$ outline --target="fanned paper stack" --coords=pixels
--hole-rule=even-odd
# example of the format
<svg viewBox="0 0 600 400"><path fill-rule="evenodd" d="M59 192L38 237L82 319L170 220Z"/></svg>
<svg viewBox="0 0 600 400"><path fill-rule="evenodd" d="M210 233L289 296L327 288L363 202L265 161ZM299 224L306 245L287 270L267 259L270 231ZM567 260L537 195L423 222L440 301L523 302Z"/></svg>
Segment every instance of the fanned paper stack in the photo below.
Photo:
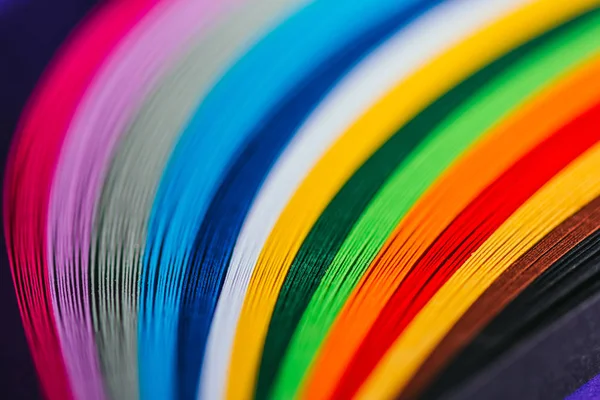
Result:
<svg viewBox="0 0 600 400"><path fill-rule="evenodd" d="M230 399L599 399L600 394L600 301L600 0L107 0L63 24L73 28L44 67L15 128L4 176L4 234L19 310L43 395L50 399ZM0 7L2 21L28 21L29 12L16 0ZM21 0L32 5L44 0Z"/></svg>

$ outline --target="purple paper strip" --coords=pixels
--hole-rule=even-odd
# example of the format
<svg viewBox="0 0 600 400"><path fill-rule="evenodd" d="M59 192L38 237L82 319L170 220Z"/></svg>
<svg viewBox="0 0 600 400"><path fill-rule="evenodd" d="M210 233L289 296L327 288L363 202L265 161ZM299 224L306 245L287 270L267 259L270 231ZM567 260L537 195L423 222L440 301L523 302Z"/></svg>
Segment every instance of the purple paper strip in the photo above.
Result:
<svg viewBox="0 0 600 400"><path fill-rule="evenodd" d="M567 397L566 400L579 400L600 399L600 375L597 375L589 381L575 392Z"/></svg>

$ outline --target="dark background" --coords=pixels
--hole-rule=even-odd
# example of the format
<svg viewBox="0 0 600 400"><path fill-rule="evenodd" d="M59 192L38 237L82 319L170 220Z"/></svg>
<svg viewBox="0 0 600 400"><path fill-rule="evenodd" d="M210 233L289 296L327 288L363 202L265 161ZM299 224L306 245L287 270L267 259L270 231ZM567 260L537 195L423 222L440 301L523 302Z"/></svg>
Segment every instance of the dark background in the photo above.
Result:
<svg viewBox="0 0 600 400"><path fill-rule="evenodd" d="M22 110L36 83L56 51L77 24L97 1L90 0L0 0L0 148L2 159L2 182L10 142ZM18 309L5 247L4 230L0 229L1 234L0 257L0 399L36 399L41 397L34 368L27 345Z"/></svg>

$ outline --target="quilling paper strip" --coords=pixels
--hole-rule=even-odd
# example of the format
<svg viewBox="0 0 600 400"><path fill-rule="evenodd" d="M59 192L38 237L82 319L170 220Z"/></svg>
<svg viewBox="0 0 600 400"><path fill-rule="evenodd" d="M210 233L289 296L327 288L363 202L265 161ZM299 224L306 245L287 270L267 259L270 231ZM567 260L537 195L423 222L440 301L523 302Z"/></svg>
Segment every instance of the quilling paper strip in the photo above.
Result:
<svg viewBox="0 0 600 400"><path fill-rule="evenodd" d="M98 328L106 339L106 346L112 347L112 362L120 366L124 362L117 353L121 352L122 343L129 343L136 358L130 361L132 373L137 374L138 287L144 248L146 244L146 230L153 199L168 156L185 122L191 115L195 106L203 98L222 72L261 34L280 18L302 2L291 1L261 0L238 5L209 25L198 38L194 38L189 50L166 75L145 101L121 142L110 167L101 196L95 232L98 275L105 276L120 275L124 277L122 284L106 294L104 280L97 280L95 285L100 296L91 299L99 314ZM184 396L195 396L199 370L183 366L178 370L180 391L185 392ZM125 314L114 312L110 294L120 295L121 308ZM148 380L148 391L152 390L153 380ZM122 374L114 378L125 380ZM118 287L124 288L125 292L119 292ZM114 329L120 325L123 329ZM131 381L124 382L131 386Z"/></svg>
<svg viewBox="0 0 600 400"><path fill-rule="evenodd" d="M453 255L443 264L434 263L432 267L440 269L426 282L427 272L419 278L418 272L423 270L422 265L417 265L417 274L409 274L375 323L350 364L344 378L339 384L339 392L347 394L359 386L354 383L349 383L352 377L360 381L370 370L379 357L385 352L386 345L392 341L426 302L440 285L449 277L464 260L497 226L507 214L541 182L549 174L554 172L553 168L560 165L561 158L555 157L554 162L545 164L538 176L523 174L509 170L510 174L503 175L502 180L497 181L478 197L447 230L448 234L440 237L440 244L446 241L448 250L441 256ZM447 240L451 232L457 233L458 228L463 232L473 232L469 239L465 240L464 235L457 235L457 243L462 244L455 249ZM513 179L518 188L511 196L493 196L507 188L509 179ZM417 293L410 305L402 308L395 306L405 303L406 293L413 291ZM539 166L544 157L553 157L549 149L535 160ZM533 163L527 164L529 158L524 158L515 166L526 165L529 169ZM427 255L436 253L440 246L432 246L431 253L427 254L424 260L430 259ZM485 216L493 213L493 217L481 222ZM492 202L503 201L501 208ZM479 226L473 230L474 223L479 221ZM476 209L486 210L478 215ZM463 221L469 217L470 226ZM567 158L570 153L566 150L563 154ZM519 176L521 180L515 180L515 176ZM550 149L555 152L558 147ZM381 341L375 344L375 340Z"/></svg>
<svg viewBox="0 0 600 400"><path fill-rule="evenodd" d="M292 263L277 300L266 337L257 389L257 397L266 391L271 384L287 345L299 320L318 284L350 229L358 218L370 199L398 165L425 136L432 126L460 105L478 85L483 84L538 44L540 39L497 61L460 84L434 103L394 134L390 140L374 153L341 189L323 212L304 241ZM453 20L451 10L464 15L460 7L464 7L477 14L478 9L464 2L457 2L455 9L449 9L444 5L434 10L442 11L449 21ZM438 22L436 26L443 26ZM433 11L429 15L435 15Z"/></svg>
<svg viewBox="0 0 600 400"><path fill-rule="evenodd" d="M63 344L63 351L78 367L73 379L78 382L85 382L91 374L88 369L98 368L94 330L87 287L89 280L97 277L89 272L90 247L92 227L102 182L112 151L143 98L176 52L215 15L220 3L180 0L168 3L160 2L134 29L114 52L86 92L69 127L53 183L48 220L48 243L50 266L50 286L55 286L57 281L63 288L74 287L72 291L65 289L58 299L58 309L69 309L69 304L76 304L83 291L83 303L70 312L61 314L59 328ZM137 349L129 343L122 343L113 354L104 355L103 360L113 360L113 364L105 366L104 371L114 395L132 399L137 397L137 369L129 365L136 365ZM104 282L106 286L101 288L100 293L120 293L124 289L105 287L110 283L121 281L122 277L110 274ZM116 308L116 312L121 315L117 324L128 324L127 315ZM89 387L89 393L82 393L80 397L89 398L99 390L95 387ZM121 380L120 393L115 393L115 380Z"/></svg>
<svg viewBox="0 0 600 400"><path fill-rule="evenodd" d="M597 374L597 364L591 361L600 357L597 318L600 303L598 274L600 263L599 235L597 230L554 264L521 293L509 306L506 311L516 302L522 303L523 295L536 285L535 291L540 302L535 311L530 307L518 307L512 311L529 314L527 319L533 317L524 332L513 338L510 348L505 348L504 354L498 354L493 364L484 366L456 388L445 394L445 398L466 400L483 398L495 400L509 398L520 399L562 397L572 393L585 382ZM548 292L549 284L554 287ZM535 375L530 374L531 369L535 371ZM553 289L559 289L557 294Z"/></svg>
<svg viewBox="0 0 600 400"><path fill-rule="evenodd" d="M233 248L241 225L253 198L272 164L296 131L298 126L314 108L326 93L346 72L378 43L407 22L415 12L414 7L408 7L406 11L400 11L397 15L380 22L376 27L363 33L361 37L353 40L351 46L346 46L329 58L306 79L293 89L293 94L279 104L270 117L263 121L234 163L230 166L210 204L195 241L189 276L185 282L186 290L183 301L182 319L184 344L180 344L180 351L184 353L186 358L191 360L195 357L201 360L202 353L190 353L189 348L198 349L198 343L205 343L211 318ZM430 2L423 2L420 7L427 7Z"/></svg>
<svg viewBox="0 0 600 400"><path fill-rule="evenodd" d="M570 270L561 266L568 264L572 258L584 259L593 256L600 226L600 198L596 198L556 228L527 252L498 278L461 318L428 358L402 394L402 398L413 398L419 396L426 398L436 398L465 382L467 378L475 374L493 360L493 349L504 351L510 346L502 346L503 342L500 338L507 338L513 345L520 341L515 333L526 329L515 329L515 324L509 324L505 330L513 334L502 332L492 332L492 327L507 320L501 318L495 319L501 310L503 315L513 309L518 312L527 309L518 306L514 299L521 299L525 289L540 277L555 270ZM557 309L552 301L548 302L544 301L544 310ZM537 304L543 304L540 296L531 296ZM449 359L453 368L446 368L440 373L441 368L448 365ZM553 285L545 285L545 290L552 289ZM493 343L493 345L481 345L484 343Z"/></svg>
<svg viewBox="0 0 600 400"><path fill-rule="evenodd" d="M127 0L99 5L71 36L38 86L21 121L5 178L5 231L21 313L45 393L51 398L310 398L385 397L530 398L568 395L599 371L581 359L599 354L585 309L596 301L600 208L597 177L598 73L598 0L489 0L380 0L376 1L303 0L195 1ZM49 6L48 11L68 8L66 2ZM567 340L572 324L583 328Z"/></svg>
<svg viewBox="0 0 600 400"><path fill-rule="evenodd" d="M360 119L313 169L286 207L264 248L253 273L245 303L246 312L242 311L233 349L234 358L230 367L230 386L239 388L237 376L253 377L252 368L256 368L258 352L263 342L267 324L280 287L294 255L311 226L340 186L374 149L397 128L425 104L448 87L439 86L440 82L451 84L469 73L472 68L510 43L506 39L509 25L520 20L520 16L532 9L525 10L471 37L472 41L467 40L451 51L419 71L418 76L395 88L381 103ZM500 33L504 39L499 47L492 50L487 46L495 41L490 38ZM469 57L460 57L460 63L453 63L462 51L468 52ZM488 53L476 50L477 44L483 44ZM527 37L523 29L516 29L509 32L522 34ZM483 60L474 58L475 53L481 55ZM473 64L465 64L464 59L469 60ZM519 41L519 35L512 40ZM387 114L392 109L397 112ZM528 18L527 25L532 27ZM418 79L427 75L427 79ZM415 84L414 90L410 85Z"/></svg>
<svg viewBox="0 0 600 400"><path fill-rule="evenodd" d="M46 74L22 117L7 167L4 194L4 226L15 285L22 294L18 295L25 328L45 394L51 398L70 398L72 389L76 397L85 392L85 382L73 382L76 371L64 369L62 350L53 316L70 310L58 310L53 299L61 293L62 287L52 288L48 286L48 259L45 235L50 189L63 138L74 111L93 76L97 73L103 61L135 23L152 7L152 2L134 1L128 3L112 3L102 7L85 22ZM96 388L95 396L103 397L103 389L93 370L88 383ZM67 382L67 372L73 388Z"/></svg>
<svg viewBox="0 0 600 400"><path fill-rule="evenodd" d="M581 53L575 54L559 50L578 43L580 30L576 28L533 51L484 87L440 124L391 176L360 217L338 252L311 300L293 337L281 371L281 386L300 381L298 372L307 369L326 332L362 275L397 224L431 184L470 146L506 116L518 109L522 103L591 51L595 49L594 43L582 48ZM425 266L435 265L439 259L450 265L453 257L463 253L442 253L443 249L450 246L458 235L447 230L448 235L438 242L444 247L431 252L432 256L421 260ZM371 359L377 360L378 352L368 350L368 355L357 361L358 369L368 373ZM340 385L357 386L364 377L354 371ZM391 337L390 318L381 318ZM410 283L407 288L419 288L418 283ZM409 306L402 304L395 309L404 310ZM418 291L412 296L413 304L419 304L415 299ZM424 268L417 264L415 270L421 272ZM377 344L384 347L385 340L379 340ZM399 298L407 300L406 294L402 293ZM427 275L423 272L415 276L419 278ZM351 391L338 394L351 395ZM477 243L475 238L468 243Z"/></svg>
<svg viewBox="0 0 600 400"><path fill-rule="evenodd" d="M409 7L406 12L402 11L395 16L383 21L352 42L351 46L344 47L327 60L293 91L293 95L279 104L272 116L265 120L236 160L229 168L209 207L196 239L189 277L185 284L188 288L183 301L185 305L182 311L187 327L184 338L187 342L180 347L180 351L185 352L187 358L198 357L186 349L191 348L198 348L197 342L205 343L210 321L240 227L254 197L272 164L296 131L298 126L317 105L321 99L339 79L378 43L409 21L415 13L414 7ZM424 2L416 9L429 6L429 2ZM199 292L196 288L203 288Z"/></svg>
<svg viewBox="0 0 600 400"><path fill-rule="evenodd" d="M18 120L36 83L65 39L89 10L94 0L85 0L67 4L63 0L50 4L44 0L31 0L27 1L5 0L0 8L0 53L2 57L0 64L0 85L2 93L0 97L0 130L3 134L0 143L3 177L5 165L8 156L12 134L16 131ZM4 355L3 360L10 363L4 364L3 389L4 397L11 398L20 396L26 398L40 397L41 391L35 371L35 366L28 349L17 302L14 284L7 256L4 239L0 249L1 266L0 271L0 287L3 323L3 340L0 345L0 354Z"/></svg>
<svg viewBox="0 0 600 400"><path fill-rule="evenodd" d="M4 8L0 8L0 36L2 40L1 49L4 61L0 65L0 86L3 94L0 98L2 130L6 134L3 144L3 156L7 155L9 136L15 131L18 118L22 112L28 98L46 67L52 63L52 59L69 34L80 24L84 23L86 15L95 4L94 0L71 1L67 0L54 1L51 6L45 0L3 0ZM37 32L33 36L30 32Z"/></svg>
<svg viewBox="0 0 600 400"><path fill-rule="evenodd" d="M227 342L231 340L231 324L235 324L241 303L240 291L247 284L253 261L257 259L260 248L255 247L255 238L260 237L259 245L264 240L278 213L272 211L281 210L295 187L316 155L310 153L312 141L312 147L325 150L327 142L318 137L327 138L343 129L351 123L353 115L359 114L387 88L412 69L409 55L415 53L417 66L436 54L439 45L442 49L452 43L473 28L466 23L470 20L464 18L464 31L446 30L456 34L455 40L450 34L443 35L429 34L438 27L443 31L444 25L431 23L438 18L433 16L415 24L413 28L409 27L390 44L385 46L369 60L359 66L365 68L365 73L354 73L339 85L316 113L314 120L309 120L297 135L297 142L292 142L291 150L286 152L274 169L273 176L269 177L257 199L241 232L217 310L211 333L203 382L208 389L205 397L217 397L214 390L219 390L217 384L220 380L211 375L211 371L224 371L227 367L229 348ZM355 107L352 93L372 93L365 100L364 106L357 107L355 113L345 107ZM432 40L430 47L423 46L423 39L411 37L414 33ZM473 14L472 24L476 26L481 23L482 14ZM494 5L490 3L489 18L495 15ZM402 73L395 77L389 73L397 69ZM377 70L369 71L374 65L378 65ZM372 81L378 82L377 86L368 83ZM266 225L265 220L273 221ZM399 64L395 69L390 66Z"/></svg>
<svg viewBox="0 0 600 400"><path fill-rule="evenodd" d="M594 68L588 67L585 72L577 75L577 85L568 79L557 88L552 87L510 118L495 127L465 154L452 164L424 194L401 221L357 285L357 290L352 293L345 304L327 336L327 340L319 352L319 361L315 361L315 370L311 372L312 382L307 383L306 397L330 396L344 373L346 379L359 379L346 370L353 356L390 298L409 272L416 277L430 276L424 271L414 272L416 262L429 266L441 259L441 255L434 260L420 260L424 253L457 215L489 184L509 166L529 151L558 127L567 122L600 96L600 87L596 88L590 83ZM522 47L525 55L536 50L529 47L538 41L540 46L551 39L550 33ZM563 102L565 94L576 100L571 103L572 107L564 107ZM561 109L556 113L552 113L553 118L544 118L551 108ZM567 29L573 22L556 30L556 34ZM429 114L421 113L427 121L433 120ZM484 112L480 109L474 110L477 114ZM416 294L405 299L415 299Z"/></svg>
<svg viewBox="0 0 600 400"><path fill-rule="evenodd" d="M600 145L596 144L573 162L550 181L521 207L472 254L469 258L432 298L395 342L357 394L359 398L382 398L392 396L400 391L423 359L457 320L493 281L507 268L538 241L567 218L600 194L600 183L595 172L600 165ZM595 107L568 125L567 130L585 135L595 135L599 108ZM435 317L436 324L428 323L427 328L422 324ZM589 34L593 37L595 30L591 29Z"/></svg>
<svg viewBox="0 0 600 400"><path fill-rule="evenodd" d="M339 11L336 2L325 1L312 3L284 22L257 44L232 67L215 86L200 105L179 140L168 163L155 200L149 224L149 240L142 276L140 344L140 366L142 379L153 379L153 392L146 395L160 397L172 393L174 386L175 349L186 267L192 256L196 233L231 158L241 151L256 125L262 121L265 113L286 97L287 93L313 69L335 52L339 46L414 2L400 3L389 0L382 0L375 6L366 7L366 2L357 0L345 5L343 12L333 13L334 9ZM245 79L249 74L257 79Z"/></svg>

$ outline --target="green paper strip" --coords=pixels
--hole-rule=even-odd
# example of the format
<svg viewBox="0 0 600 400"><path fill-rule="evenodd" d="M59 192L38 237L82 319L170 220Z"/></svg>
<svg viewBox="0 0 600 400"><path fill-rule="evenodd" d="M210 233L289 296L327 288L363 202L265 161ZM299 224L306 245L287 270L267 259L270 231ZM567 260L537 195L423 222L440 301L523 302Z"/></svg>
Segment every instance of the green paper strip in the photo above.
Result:
<svg viewBox="0 0 600 400"><path fill-rule="evenodd" d="M524 102L549 85L566 71L597 52L600 47L599 16L595 13L591 17L534 50L484 87L476 94L459 107L430 133L400 165L373 199L352 229L332 261L313 296L294 333L277 378L273 393L273 398L292 398L296 396L301 383L329 329L351 292L386 240L401 219L424 192L452 162L495 125L513 112ZM348 210L339 209L331 211L331 215L340 215ZM304 276L308 275L301 264L299 268ZM319 253L306 257L324 257ZM355 192L358 199L361 193ZM406 134L401 130L398 135ZM329 229L334 230L329 222Z"/></svg>

